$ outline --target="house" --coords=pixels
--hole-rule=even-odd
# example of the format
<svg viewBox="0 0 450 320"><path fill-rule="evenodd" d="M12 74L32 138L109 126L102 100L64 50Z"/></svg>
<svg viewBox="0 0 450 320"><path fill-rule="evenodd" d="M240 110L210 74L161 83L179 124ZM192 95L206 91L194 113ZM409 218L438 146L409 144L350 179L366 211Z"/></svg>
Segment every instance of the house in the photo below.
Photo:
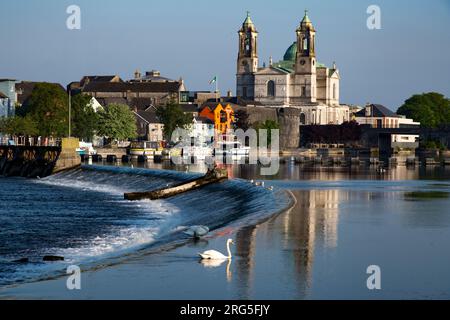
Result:
<svg viewBox="0 0 450 320"><path fill-rule="evenodd" d="M158 142L164 140L163 129L164 131L164 126L158 119L154 110L145 111L141 110L136 110L132 112L135 114L137 127L138 139L142 141L147 141Z"/></svg>
<svg viewBox="0 0 450 320"><path fill-rule="evenodd" d="M12 79L0 79L0 117L14 116L15 112L15 107L17 103L17 95L15 87L16 80Z"/></svg>
<svg viewBox="0 0 450 320"><path fill-rule="evenodd" d="M204 118L211 120L214 124L215 129L218 134L222 133L226 133L227 131L232 129L232 126L235 120L234 113L233 109L229 103L225 107L220 103L213 103L212 105L210 104L204 105L199 114L199 117Z"/></svg>
<svg viewBox="0 0 450 320"><path fill-rule="evenodd" d="M420 128L420 123L397 114L380 104L368 104L368 105L354 114L354 120L361 125L368 125L373 128L385 129ZM418 134L391 134L391 144L393 147L406 148L414 148L418 146L419 136Z"/></svg>
<svg viewBox="0 0 450 320"><path fill-rule="evenodd" d="M215 127L214 123L211 119L202 117L193 117L193 120L191 128L190 134L193 139L194 137L196 141L200 143L211 143L213 140L215 136Z"/></svg>

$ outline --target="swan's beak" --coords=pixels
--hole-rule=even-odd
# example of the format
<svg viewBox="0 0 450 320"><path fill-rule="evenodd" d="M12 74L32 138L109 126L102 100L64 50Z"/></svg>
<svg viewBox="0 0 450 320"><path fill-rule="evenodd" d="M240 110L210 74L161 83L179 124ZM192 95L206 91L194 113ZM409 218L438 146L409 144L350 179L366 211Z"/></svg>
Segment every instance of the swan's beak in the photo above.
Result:
<svg viewBox="0 0 450 320"><path fill-rule="evenodd" d="M234 245L235 244L234 241L231 241L231 244Z"/></svg>

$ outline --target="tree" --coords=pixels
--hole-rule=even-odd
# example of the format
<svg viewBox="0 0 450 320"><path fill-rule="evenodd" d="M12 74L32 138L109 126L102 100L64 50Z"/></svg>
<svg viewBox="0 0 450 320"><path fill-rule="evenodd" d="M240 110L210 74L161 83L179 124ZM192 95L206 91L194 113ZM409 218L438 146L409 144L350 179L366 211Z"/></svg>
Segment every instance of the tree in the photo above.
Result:
<svg viewBox="0 0 450 320"><path fill-rule="evenodd" d="M36 122L39 135L48 137L49 136L61 137L68 135L68 97L66 92L59 85L47 83L38 83L34 88L28 101L27 105L18 109L18 114L22 116L30 116Z"/></svg>
<svg viewBox="0 0 450 320"><path fill-rule="evenodd" d="M5 118L0 119L0 132L2 132L11 135L16 135L34 136L38 134L38 129L36 123L31 116L22 117L18 116L13 117Z"/></svg>
<svg viewBox="0 0 450 320"><path fill-rule="evenodd" d="M397 114L404 115L417 121L424 127L434 128L450 124L450 100L446 98L441 94L433 92L418 95L414 95L410 98L398 109Z"/></svg>
<svg viewBox="0 0 450 320"><path fill-rule="evenodd" d="M248 130L250 126L249 121L249 115L246 110L241 109L241 110L236 111L234 115L235 117L235 128L237 129L241 129L245 131L247 131Z"/></svg>
<svg viewBox="0 0 450 320"><path fill-rule="evenodd" d="M98 112L98 134L102 136L106 137L112 140L125 140L136 137L137 133L136 120L134 115L127 105L115 104L109 104L105 109Z"/></svg>
<svg viewBox="0 0 450 320"><path fill-rule="evenodd" d="M272 141L271 129L272 130L280 129L279 123L273 120L266 120L265 122L261 123L256 123L254 126L254 130L255 128L258 132L258 144L259 142L259 131L262 129L267 130L268 146L270 146Z"/></svg>
<svg viewBox="0 0 450 320"><path fill-rule="evenodd" d="M71 102L72 132L74 136L84 140L91 141L95 133L98 129L98 122L99 118L92 105L92 97L87 95L77 94L72 97Z"/></svg>
<svg viewBox="0 0 450 320"><path fill-rule="evenodd" d="M167 141L169 141L173 132L178 128L186 129L190 125L192 124L192 116L188 114L185 114L177 102L171 101L165 106L161 106L156 108L156 115L161 122L164 126L164 135Z"/></svg>

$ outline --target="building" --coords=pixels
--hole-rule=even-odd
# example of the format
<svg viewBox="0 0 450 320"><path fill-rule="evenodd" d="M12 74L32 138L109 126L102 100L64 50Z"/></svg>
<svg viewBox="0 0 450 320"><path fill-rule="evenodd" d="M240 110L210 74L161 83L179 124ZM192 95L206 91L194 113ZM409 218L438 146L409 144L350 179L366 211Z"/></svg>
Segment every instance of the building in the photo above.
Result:
<svg viewBox="0 0 450 320"><path fill-rule="evenodd" d="M258 55L258 32L253 22L248 14L239 32L239 50L237 62L237 97L244 100L249 104L280 108L295 108L300 110L301 124L340 124L350 119L349 107L340 105L340 74L334 62L332 68L318 62L316 56L316 31L306 11L305 15L296 31L296 40L286 51L282 60L274 63L271 58L268 66L260 67Z"/></svg>
<svg viewBox="0 0 450 320"><path fill-rule="evenodd" d="M215 136L215 127L214 123L211 119L202 117L193 117L193 120L190 132L191 137L196 139L194 140L200 143L211 143Z"/></svg>
<svg viewBox="0 0 450 320"><path fill-rule="evenodd" d="M369 104L364 108L354 114L354 120L361 125L368 125L373 128L386 129L401 129L416 128L420 127L420 123L400 115L398 115L384 106L379 104ZM394 148L418 148L419 134L391 134L391 146Z"/></svg>
<svg viewBox="0 0 450 320"><path fill-rule="evenodd" d="M15 112L15 107L17 103L17 93L15 88L16 80L12 79L0 79L0 117L5 117L14 116Z"/></svg>
<svg viewBox="0 0 450 320"><path fill-rule="evenodd" d="M220 103L215 103L209 106L207 105L203 106L203 107L198 115L202 118L208 119L213 122L215 131L219 134L221 133L225 133L232 128L232 126L235 120L234 117L234 112L232 108L229 104L225 105L225 106Z"/></svg>
<svg viewBox="0 0 450 320"><path fill-rule="evenodd" d="M68 89L71 94L75 94L79 92L89 95L97 99L98 102L104 106L113 103L117 103L129 105L132 109L145 110L151 107L155 107L167 104L170 101L175 101L181 104L182 94L186 89L183 80L172 80L161 76L159 71L146 72L146 76L142 77L139 71L135 71L135 77L128 81L123 81L119 76L85 76L80 81L69 84Z"/></svg>
<svg viewBox="0 0 450 320"><path fill-rule="evenodd" d="M136 119L138 139L143 141L147 141L158 142L164 140L164 126L158 119L154 110L145 111L141 110L132 111L134 112Z"/></svg>

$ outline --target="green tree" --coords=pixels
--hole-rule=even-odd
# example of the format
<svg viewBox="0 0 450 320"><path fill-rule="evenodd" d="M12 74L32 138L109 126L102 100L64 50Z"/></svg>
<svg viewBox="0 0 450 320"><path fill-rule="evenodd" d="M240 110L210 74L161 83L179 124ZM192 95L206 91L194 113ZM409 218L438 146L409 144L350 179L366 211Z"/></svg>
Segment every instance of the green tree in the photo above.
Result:
<svg viewBox="0 0 450 320"><path fill-rule="evenodd" d="M93 136L98 130L98 122L99 118L93 107L91 102L92 98L91 96L80 94L72 96L71 103L72 131L72 134L76 137L89 141L92 141Z"/></svg>
<svg viewBox="0 0 450 320"><path fill-rule="evenodd" d="M62 137L68 135L68 97L66 92L59 85L47 83L37 83L33 90L27 105L18 109L18 114L22 116L31 116L37 124L38 133L42 136L47 136Z"/></svg>
<svg viewBox="0 0 450 320"><path fill-rule="evenodd" d="M265 122L261 123L257 123L253 126L256 131L257 129L258 135L258 144L259 142L259 133L261 129L267 130L268 145L270 146L272 141L272 137L271 130L281 129L280 128L279 123L273 120L266 120Z"/></svg>
<svg viewBox="0 0 450 320"><path fill-rule="evenodd" d="M16 135L34 136L38 134L38 129L36 123L31 116L20 117L19 115L14 117L4 118L0 119L0 132L2 132L11 135Z"/></svg>
<svg viewBox="0 0 450 320"><path fill-rule="evenodd" d="M434 128L450 124L450 100L441 94L433 92L418 95L414 95L410 98L398 109L397 113L413 119L416 121L420 122L423 127Z"/></svg>
<svg viewBox="0 0 450 320"><path fill-rule="evenodd" d="M127 105L115 104L109 104L105 109L98 112L98 134L105 137L109 138L111 140L125 140L137 137L137 130L136 121L135 117L133 113Z"/></svg>
<svg viewBox="0 0 450 320"><path fill-rule="evenodd" d="M180 128L186 129L190 125L192 124L192 115L185 114L178 103L171 101L165 106L161 106L156 109L156 115L161 122L164 126L164 135L167 141L171 140L171 136L175 129Z"/></svg>

